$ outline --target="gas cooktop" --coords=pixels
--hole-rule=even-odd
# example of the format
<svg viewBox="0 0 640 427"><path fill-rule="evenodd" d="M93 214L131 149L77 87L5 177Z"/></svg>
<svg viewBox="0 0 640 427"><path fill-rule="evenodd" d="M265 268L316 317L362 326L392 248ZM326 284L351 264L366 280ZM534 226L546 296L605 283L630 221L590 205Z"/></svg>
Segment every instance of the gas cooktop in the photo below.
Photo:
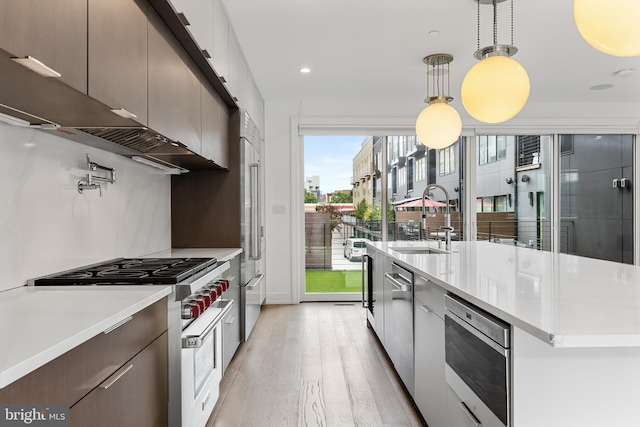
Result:
<svg viewBox="0 0 640 427"><path fill-rule="evenodd" d="M216 258L120 258L102 263L79 268L35 279L33 283L37 286L46 285L52 286L77 285L103 285L164 284L177 284L200 272L217 264Z"/></svg>

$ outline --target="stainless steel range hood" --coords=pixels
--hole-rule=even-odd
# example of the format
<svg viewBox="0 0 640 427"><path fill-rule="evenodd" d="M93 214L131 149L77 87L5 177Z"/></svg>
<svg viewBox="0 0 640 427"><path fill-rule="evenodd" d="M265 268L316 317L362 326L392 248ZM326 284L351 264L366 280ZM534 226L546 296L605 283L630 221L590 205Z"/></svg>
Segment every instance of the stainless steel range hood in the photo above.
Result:
<svg viewBox="0 0 640 427"><path fill-rule="evenodd" d="M223 169L214 162L203 157L190 150L187 146L178 141L173 141L146 127L60 127L51 130L51 132L72 140L132 158L141 157L159 165L161 169L170 169L184 173L190 170L213 169Z"/></svg>
<svg viewBox="0 0 640 427"><path fill-rule="evenodd" d="M222 169L218 164L197 154L178 141L174 141L130 119L121 117L113 113L109 107L83 93L76 90L55 78L42 77L11 60L12 55L0 48L0 73L3 77L0 81L0 113L17 118L17 123L28 123L31 127L40 128L58 136L128 157L141 157L158 165L185 171L203 169Z"/></svg>

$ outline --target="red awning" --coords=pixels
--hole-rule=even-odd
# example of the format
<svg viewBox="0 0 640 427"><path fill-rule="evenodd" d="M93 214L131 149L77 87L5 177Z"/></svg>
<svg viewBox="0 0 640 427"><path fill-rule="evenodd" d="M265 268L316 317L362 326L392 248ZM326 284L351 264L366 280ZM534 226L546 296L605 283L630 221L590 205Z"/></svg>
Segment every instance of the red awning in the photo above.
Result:
<svg viewBox="0 0 640 427"><path fill-rule="evenodd" d="M356 209L352 203L343 203L345 204L337 203L332 203L328 204L324 203L305 203L305 211L316 211L316 208L321 207L329 207L329 206L333 207L337 210L342 211L348 211Z"/></svg>
<svg viewBox="0 0 640 427"><path fill-rule="evenodd" d="M398 208L421 207L422 205L422 200L418 199L407 202L395 206ZM430 199L425 199L424 202L425 203L425 207L444 207L448 205L446 203L434 201Z"/></svg>

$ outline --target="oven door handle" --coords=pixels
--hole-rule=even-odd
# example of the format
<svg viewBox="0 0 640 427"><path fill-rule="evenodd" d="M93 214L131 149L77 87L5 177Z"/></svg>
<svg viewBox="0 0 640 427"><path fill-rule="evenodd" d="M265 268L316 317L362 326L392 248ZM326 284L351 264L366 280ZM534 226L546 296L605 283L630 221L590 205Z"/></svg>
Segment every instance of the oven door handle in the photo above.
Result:
<svg viewBox="0 0 640 427"><path fill-rule="evenodd" d="M233 305L233 300L223 300L226 304L222 310L209 324L202 332L197 335L186 335L182 337L182 349L189 349L200 348L205 339L217 325L218 325L231 309Z"/></svg>

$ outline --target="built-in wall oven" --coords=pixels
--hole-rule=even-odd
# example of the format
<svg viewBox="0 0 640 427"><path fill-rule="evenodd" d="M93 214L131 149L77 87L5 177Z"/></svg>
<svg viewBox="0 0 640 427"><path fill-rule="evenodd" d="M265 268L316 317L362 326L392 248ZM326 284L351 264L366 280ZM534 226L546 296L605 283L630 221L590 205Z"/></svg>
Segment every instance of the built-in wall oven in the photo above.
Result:
<svg viewBox="0 0 640 427"><path fill-rule="evenodd" d="M445 300L445 379L459 399L459 410L463 411L475 425L494 427L511 426L511 374L510 325L481 309L454 295L446 295Z"/></svg>

